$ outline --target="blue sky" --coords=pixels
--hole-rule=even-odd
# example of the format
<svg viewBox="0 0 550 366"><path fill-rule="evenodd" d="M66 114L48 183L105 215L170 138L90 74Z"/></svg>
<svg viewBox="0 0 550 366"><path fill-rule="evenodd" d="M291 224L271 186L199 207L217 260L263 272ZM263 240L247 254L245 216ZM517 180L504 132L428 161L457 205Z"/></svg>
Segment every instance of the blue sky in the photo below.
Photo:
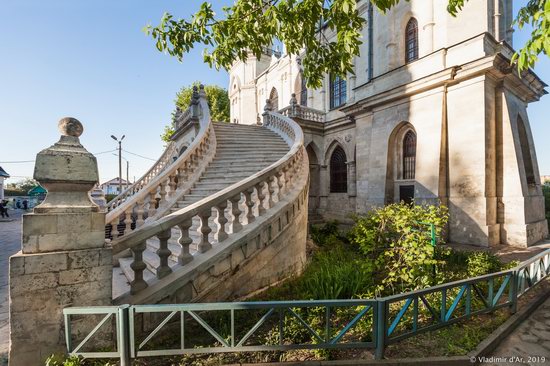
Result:
<svg viewBox="0 0 550 366"><path fill-rule="evenodd" d="M10 161L33 160L37 152L58 140L57 121L62 117L71 116L80 120L86 129L80 140L90 152L97 153L115 149L116 145L109 135L126 135L123 146L127 150L155 160L163 151L159 137L164 127L170 120L175 94L182 87L195 81L227 87L228 79L226 72L212 70L202 63L201 50L193 51L182 63L157 51L152 41L142 33L142 27L149 23L156 24L165 10L181 17L188 17L203 2L198 0L97 0L93 1L55 0L12 1L0 0L0 21L4 28L0 35L0 134L1 138L0 165L12 175L12 182L32 175L34 163L10 164L3 162ZM550 123L544 118L548 111L550 96L529 107L530 121L535 140L541 174L550 174ZM118 159L110 153L98 155L101 181L118 176ZM127 153L125 157L130 161L130 178L141 176L153 162ZM544 56L535 69L538 75L550 84L550 60ZM527 32L515 32L515 48L525 41ZM231 1L215 1L216 9ZM513 1L516 7L525 1Z"/></svg>

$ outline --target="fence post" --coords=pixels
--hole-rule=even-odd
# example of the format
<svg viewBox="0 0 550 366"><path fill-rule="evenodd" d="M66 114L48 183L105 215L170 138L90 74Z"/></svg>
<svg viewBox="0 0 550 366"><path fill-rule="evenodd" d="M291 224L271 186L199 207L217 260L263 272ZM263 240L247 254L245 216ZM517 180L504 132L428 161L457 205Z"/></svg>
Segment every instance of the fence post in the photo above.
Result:
<svg viewBox="0 0 550 366"><path fill-rule="evenodd" d="M118 311L119 327L118 325L119 335L118 333L119 341L120 366L131 366L130 356L130 352L129 350L130 346L129 341L129 305L124 305L119 307Z"/></svg>
<svg viewBox="0 0 550 366"><path fill-rule="evenodd" d="M376 343L375 358L376 360L380 360L384 358L385 345L386 337L386 300L377 300L377 306L375 328Z"/></svg>
<svg viewBox="0 0 550 366"><path fill-rule="evenodd" d="M509 294L511 303L510 310L511 313L513 314L517 312L518 289L518 285L519 283L518 279L519 275L519 272L516 268L512 273L511 278L510 290Z"/></svg>

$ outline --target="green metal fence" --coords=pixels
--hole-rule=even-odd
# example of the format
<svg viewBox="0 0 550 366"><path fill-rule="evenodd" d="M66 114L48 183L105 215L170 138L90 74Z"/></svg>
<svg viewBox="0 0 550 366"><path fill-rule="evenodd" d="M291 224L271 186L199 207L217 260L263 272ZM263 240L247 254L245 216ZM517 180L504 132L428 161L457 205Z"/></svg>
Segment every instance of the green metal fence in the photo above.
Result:
<svg viewBox="0 0 550 366"><path fill-rule="evenodd" d="M67 350L69 354L92 358L120 358L122 365L130 365L130 359L139 357L199 353L290 350L297 349L328 349L359 348L374 349L376 359L383 359L385 346L427 331L437 329L478 314L491 312L507 306L512 312L516 311L518 298L550 274L550 250L547 250L509 270L436 286L417 291L369 300L333 300L180 304L172 305L137 305L133 306L69 308L64 309ZM101 327L111 319L115 323L116 335L116 350L107 352L82 351L83 347ZM77 346L73 347L71 328L71 315L86 316L99 314L105 316L92 331ZM148 332L138 332L137 328L142 324L144 315L157 320L158 325ZM364 340L350 335L354 328L360 326L367 331ZM200 344L196 339L201 331L212 340L209 345ZM169 328L172 332L168 340L159 337L160 332ZM306 322L304 314L308 314L315 324ZM346 317L334 318L337 310ZM226 326L220 325L219 319L226 319ZM289 331L293 332L294 338L285 337ZM296 341L296 333L301 334L301 341ZM177 328L180 337L172 336Z"/></svg>

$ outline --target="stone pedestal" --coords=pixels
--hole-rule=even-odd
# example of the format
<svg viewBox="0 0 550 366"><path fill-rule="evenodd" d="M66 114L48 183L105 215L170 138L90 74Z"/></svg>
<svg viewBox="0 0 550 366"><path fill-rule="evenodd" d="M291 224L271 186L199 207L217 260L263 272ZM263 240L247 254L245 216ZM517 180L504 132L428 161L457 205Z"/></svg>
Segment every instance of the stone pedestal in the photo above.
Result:
<svg viewBox="0 0 550 366"><path fill-rule="evenodd" d="M112 291L112 254L110 248L106 248L104 236L105 214L90 200L89 192L98 181L97 164L95 157L83 148L78 138L82 132L82 125L76 119L66 118L60 121L59 126L62 136L57 143L37 155L34 177L49 191L44 202L35 208L33 213L23 216L22 250L10 258L10 341L9 362L11 366L43 365L46 358L53 353L62 353L66 351L65 345L63 308L69 306L111 305ZM88 327L83 321L75 332Z"/></svg>

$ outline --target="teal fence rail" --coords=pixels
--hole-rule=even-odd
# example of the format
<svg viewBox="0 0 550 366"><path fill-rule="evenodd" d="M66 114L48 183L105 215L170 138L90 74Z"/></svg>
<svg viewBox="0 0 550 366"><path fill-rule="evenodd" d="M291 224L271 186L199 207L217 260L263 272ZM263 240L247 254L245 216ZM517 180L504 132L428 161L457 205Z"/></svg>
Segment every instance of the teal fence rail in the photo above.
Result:
<svg viewBox="0 0 550 366"><path fill-rule="evenodd" d="M550 274L550 249L530 259L509 270L445 284L407 293L382 298L363 300L333 300L181 304L171 305L146 305L103 307L76 307L64 309L66 342L68 353L89 358L120 358L121 366L130 365L131 358L201 353L290 350L295 349L326 349L359 348L375 349L375 358L383 359L385 346L427 331L444 327L477 314L491 312L507 306L512 312L516 311L518 299L530 289ZM94 329L77 345L73 347L72 316L83 317L89 315L104 316ZM94 349L93 337L103 325L110 322L115 330L115 351L84 350L87 343ZM146 331L145 322L157 325ZM170 337L162 337L161 332L170 330ZM353 331L358 326L362 331L360 337Z"/></svg>

